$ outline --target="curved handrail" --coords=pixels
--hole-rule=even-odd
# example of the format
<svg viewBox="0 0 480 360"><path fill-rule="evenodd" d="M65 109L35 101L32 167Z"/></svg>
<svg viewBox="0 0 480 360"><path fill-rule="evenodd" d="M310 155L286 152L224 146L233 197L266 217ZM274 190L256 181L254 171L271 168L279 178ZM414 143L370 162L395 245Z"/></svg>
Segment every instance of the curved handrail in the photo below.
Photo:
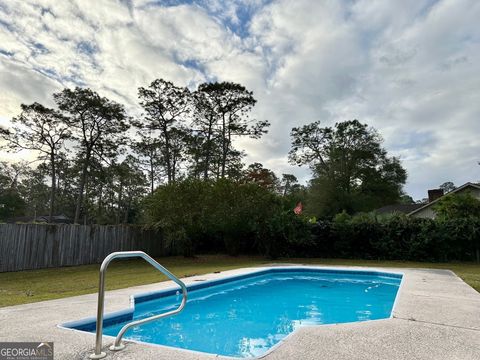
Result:
<svg viewBox="0 0 480 360"><path fill-rule="evenodd" d="M123 326L110 349L115 351L123 349L125 346L121 341L124 334L130 327L153 321L162 318L174 315L182 311L186 304L187 300L187 289L184 283L164 267L143 251L125 251L123 252L114 252L107 256L102 263L100 268L99 287L97 311L96 330L96 338L95 353L90 355L90 359L100 359L106 356L106 353L101 351L102 343L103 322L104 310L104 298L105 276L108 265L113 259L120 258L140 257L144 259L158 270L168 277L181 287L183 297L181 303L177 309L164 313L131 322Z"/></svg>

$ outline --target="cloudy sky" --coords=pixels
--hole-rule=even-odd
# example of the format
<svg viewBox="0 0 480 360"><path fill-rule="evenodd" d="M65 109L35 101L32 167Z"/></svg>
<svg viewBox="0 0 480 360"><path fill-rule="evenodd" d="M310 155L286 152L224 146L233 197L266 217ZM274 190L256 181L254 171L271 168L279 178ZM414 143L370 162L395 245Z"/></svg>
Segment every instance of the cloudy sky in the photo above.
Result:
<svg viewBox="0 0 480 360"><path fill-rule="evenodd" d="M242 83L253 91L258 102L254 115L259 119L268 119L272 124L269 134L260 141L245 140L240 144L248 153L248 161L258 161L279 173L290 171L306 181L310 171L288 165L286 156L290 146L289 132L292 127L319 120L326 126L338 121L356 118L378 129L390 153L400 157L409 174L406 190L416 198L425 197L426 190L449 180L458 184L480 180L480 77L480 0L407 0L397 1L375 0L296 0L282 1L256 0L140 1L128 0L28 1L0 0L0 125L8 126L10 118L19 113L19 104L37 101L51 105L51 93L65 87L88 86L136 111L136 87L148 85L154 78L163 78L192 88L204 81L233 81Z"/></svg>

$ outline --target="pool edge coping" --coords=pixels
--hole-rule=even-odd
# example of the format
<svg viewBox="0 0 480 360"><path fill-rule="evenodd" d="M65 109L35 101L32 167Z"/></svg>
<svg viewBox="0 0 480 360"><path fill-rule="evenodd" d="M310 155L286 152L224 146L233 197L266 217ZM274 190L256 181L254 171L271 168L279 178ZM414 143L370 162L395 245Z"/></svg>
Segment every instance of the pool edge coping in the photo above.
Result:
<svg viewBox="0 0 480 360"><path fill-rule="evenodd" d="M394 319L394 311L398 301L405 279L405 272L396 270L388 271L374 267L359 267L312 265L298 265L267 266L239 268L234 270L251 270L241 274L229 275L215 279L205 280L198 283L186 284L187 290L197 290L211 286L220 285L230 282L273 272L280 272L284 270L294 271L296 269L309 270L307 269L323 270L327 273L342 273L383 276L393 275L400 280L399 286L392 305L390 316L387 318L358 321L363 324L372 322L385 321ZM276 350L282 345L301 328L335 326L341 324L349 324L358 322L341 323L312 325L301 325L267 350L266 352L258 356L242 358L181 348L172 346L157 344L130 339L122 339L127 343L133 343L152 347L161 348L224 359L238 360L241 359L256 360L261 359L269 355ZM172 295L171 293L180 289L173 285L163 289L143 292L129 295L129 307L121 310L111 312L104 314L104 320L112 320L120 316L128 314L133 314L135 310L135 302L136 298L144 297L143 302ZM66 326L83 325L96 321L96 316L89 316L81 319L64 322L56 325L60 329L88 334L94 337L96 333L86 330L81 330ZM115 340L115 336L102 334L102 338ZM150 298L146 297L156 295L159 294L164 295Z"/></svg>

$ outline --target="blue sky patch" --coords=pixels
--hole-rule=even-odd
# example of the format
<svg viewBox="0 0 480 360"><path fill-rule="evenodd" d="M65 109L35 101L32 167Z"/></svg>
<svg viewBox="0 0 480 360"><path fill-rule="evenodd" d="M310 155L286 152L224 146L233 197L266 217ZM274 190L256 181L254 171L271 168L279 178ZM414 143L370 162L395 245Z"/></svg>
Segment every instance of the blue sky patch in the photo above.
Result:
<svg viewBox="0 0 480 360"><path fill-rule="evenodd" d="M242 38L248 37L250 35L249 30L250 22L252 18L259 10L273 1L274 0L263 0L256 4L249 3L243 4L239 1L234 1L226 2L224 7L218 7L211 6L210 2L206 0L158 0L147 3L144 7L156 6L167 7L173 7L181 5L195 5L203 9L211 16L217 19L222 24L232 32ZM230 12L230 5L234 10L234 16Z"/></svg>
<svg viewBox="0 0 480 360"><path fill-rule="evenodd" d="M96 46L97 45L90 42L84 41L82 41L77 44L77 49L79 53L81 53L89 55L95 54L98 50Z"/></svg>

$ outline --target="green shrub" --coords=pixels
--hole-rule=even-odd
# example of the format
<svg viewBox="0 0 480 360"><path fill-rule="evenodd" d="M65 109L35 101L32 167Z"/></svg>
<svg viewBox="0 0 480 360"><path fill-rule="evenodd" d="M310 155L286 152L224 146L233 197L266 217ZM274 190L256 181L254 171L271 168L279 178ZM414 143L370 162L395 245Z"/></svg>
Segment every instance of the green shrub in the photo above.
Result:
<svg viewBox="0 0 480 360"><path fill-rule="evenodd" d="M197 252L225 252L231 255L245 254L261 254L271 258L287 257L325 257L423 261L480 260L480 217L466 216L464 202L459 205L457 199L449 202L446 210L436 220L413 218L402 215L382 217L370 213L351 216L344 211L331 220L321 220L312 225L306 217L295 215L292 210L295 202L255 184L243 184L228 180L208 181L186 180L172 184L159 187L144 205L148 223L161 229L172 253L182 253L186 256L192 256Z"/></svg>
<svg viewBox="0 0 480 360"><path fill-rule="evenodd" d="M364 214L352 217L342 212L334 218L332 222L324 221L317 223L313 229L314 243L316 248L313 252L316 256L392 260L441 261L460 260L475 260L480 261L480 218L440 218L436 220L413 218L402 215L378 218Z"/></svg>
<svg viewBox="0 0 480 360"><path fill-rule="evenodd" d="M294 208L284 197L260 186L250 183L244 184L225 179L214 181L187 180L159 187L151 197L146 200L144 205L148 224L161 228L170 244L186 256L190 256L199 250L205 252L226 252L231 255L237 255L243 253L259 253L272 257L288 255L288 244L305 241L310 235L310 227L306 220L295 215L290 207Z"/></svg>
<svg viewBox="0 0 480 360"><path fill-rule="evenodd" d="M305 247L309 248L312 244L311 241L311 225L306 218L295 215L293 211L289 210L286 210L276 213L266 221L265 225L262 230L258 235L258 240L262 253L272 259L278 258L282 256L293 256L298 255L298 250Z"/></svg>
<svg viewBox="0 0 480 360"><path fill-rule="evenodd" d="M437 218L441 220L467 218L472 218L476 219L480 218L480 201L468 192L459 194L455 193L443 197L435 204L434 209L437 215Z"/></svg>

